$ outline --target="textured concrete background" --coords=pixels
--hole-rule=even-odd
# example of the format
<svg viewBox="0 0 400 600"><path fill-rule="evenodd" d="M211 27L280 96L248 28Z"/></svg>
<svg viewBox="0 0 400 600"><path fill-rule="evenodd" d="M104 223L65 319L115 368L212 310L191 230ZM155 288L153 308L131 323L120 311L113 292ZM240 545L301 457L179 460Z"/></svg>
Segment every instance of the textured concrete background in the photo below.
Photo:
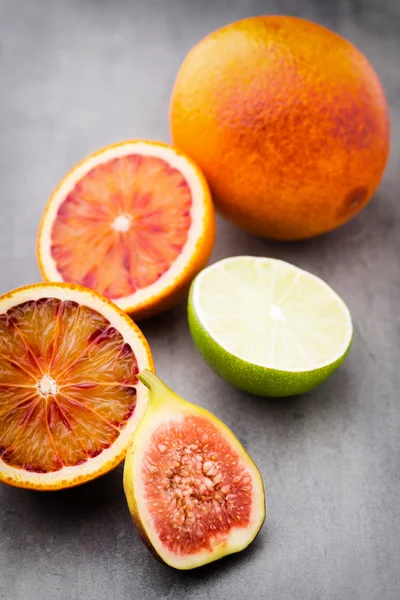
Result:
<svg viewBox="0 0 400 600"><path fill-rule="evenodd" d="M192 573L180 573L158 564L142 544L131 525L122 490L121 469L81 489L46 495L0 486L0 600L109 600L113 599L234 600L400 600L400 435L400 345L399 341L400 261L399 143L400 139L400 5L398 0L263 0L146 0L0 0L0 292L40 279L35 260L35 236L42 209L53 186L76 161L100 146L131 136L168 140L167 104L174 76L188 48L210 30L240 17L266 13L291 13L323 23L349 38L368 56L382 78L391 106L393 138L392 158L377 196L361 215L339 231L308 243L280 244L254 239L220 220L213 259L245 253L284 258L323 277L345 298L353 314L355 327L354 347L345 364L327 383L309 395L290 400L259 400L233 389L211 372L194 348L189 335L184 305L142 326L152 345L159 374L182 396L214 411L237 433L262 470L268 492L268 518L260 536L248 551Z"/></svg>

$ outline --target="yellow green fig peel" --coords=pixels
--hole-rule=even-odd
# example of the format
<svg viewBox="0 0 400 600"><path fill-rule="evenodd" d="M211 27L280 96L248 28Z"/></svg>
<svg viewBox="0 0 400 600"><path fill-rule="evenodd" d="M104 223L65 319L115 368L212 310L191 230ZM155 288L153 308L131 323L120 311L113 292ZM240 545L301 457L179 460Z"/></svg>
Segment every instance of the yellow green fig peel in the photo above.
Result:
<svg viewBox="0 0 400 600"><path fill-rule="evenodd" d="M124 476L124 488L132 518L145 543L161 561L177 569L191 569L244 549L255 539L265 519L265 497L263 483L259 470L230 429L211 413L182 399L168 388L159 378L147 369L137 376L143 384L149 388L149 402L146 412L135 433L126 457Z"/></svg>

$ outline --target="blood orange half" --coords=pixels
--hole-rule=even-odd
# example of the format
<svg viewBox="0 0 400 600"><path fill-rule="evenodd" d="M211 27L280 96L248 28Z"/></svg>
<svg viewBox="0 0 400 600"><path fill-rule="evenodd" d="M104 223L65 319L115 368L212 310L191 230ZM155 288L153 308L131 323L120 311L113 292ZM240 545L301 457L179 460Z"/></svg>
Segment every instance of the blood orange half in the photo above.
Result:
<svg viewBox="0 0 400 600"><path fill-rule="evenodd" d="M192 161L172 147L159 143L138 140L119 143L102 149L86 158L67 174L52 194L44 213L38 235L38 261L44 280L71 282L89 287L111 299L121 308L137 318L147 317L170 307L182 297L193 278L205 265L211 252L215 236L214 210L207 184L202 174Z"/></svg>
<svg viewBox="0 0 400 600"><path fill-rule="evenodd" d="M147 341L132 320L116 306L93 291L74 285L56 283L52 284L38 284L18 289L0 298L0 481L20 487L44 490L60 489L77 485L105 473L121 462L124 457L133 432L147 405L147 394L143 385L138 382L137 374L145 368L153 369L153 362Z"/></svg>

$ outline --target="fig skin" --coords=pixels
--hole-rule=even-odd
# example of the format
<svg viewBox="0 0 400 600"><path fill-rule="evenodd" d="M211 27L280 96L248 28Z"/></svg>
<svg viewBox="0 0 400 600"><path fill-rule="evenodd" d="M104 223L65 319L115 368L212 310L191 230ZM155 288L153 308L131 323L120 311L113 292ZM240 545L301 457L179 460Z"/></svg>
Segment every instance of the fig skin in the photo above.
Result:
<svg viewBox="0 0 400 600"><path fill-rule="evenodd" d="M147 534L139 515L139 512L135 496L132 492L132 487L126 475L127 463L127 459L126 457L124 471L124 481L123 479L124 490L132 520L133 523L141 539L147 548L160 563L164 565L169 566L156 551Z"/></svg>
<svg viewBox="0 0 400 600"><path fill-rule="evenodd" d="M146 413L136 430L126 456L124 472L124 489L132 520L145 545L161 563L180 570L187 570L201 566L245 549L256 537L261 529L265 519L266 509L264 486L260 472L241 444L227 426L210 412L184 400L171 391L165 384L152 373L146 370L137 376L141 382L149 388L149 402ZM250 523L244 528L230 528L225 541L215 544L210 550L184 555L170 551L159 539L156 530L150 532L153 522L146 527L143 516L150 521L151 516L142 513L138 502L139 492L136 485L135 469L139 469L145 450L153 432L161 425L177 416L197 416L207 420L220 431L223 437L246 466L246 476L250 475L252 483L252 501L249 517ZM241 537L239 545L234 535L239 529ZM154 545L158 543L158 550ZM153 541L149 538L153 535Z"/></svg>

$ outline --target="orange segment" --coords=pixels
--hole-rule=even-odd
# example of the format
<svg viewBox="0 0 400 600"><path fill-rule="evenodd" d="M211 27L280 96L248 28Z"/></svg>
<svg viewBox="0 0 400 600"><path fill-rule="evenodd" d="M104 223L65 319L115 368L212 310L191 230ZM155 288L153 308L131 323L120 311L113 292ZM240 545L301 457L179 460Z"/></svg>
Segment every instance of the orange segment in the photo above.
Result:
<svg viewBox="0 0 400 600"><path fill-rule="evenodd" d="M33 393L25 404L9 411L1 417L0 453L4 462L14 467L22 468L27 471L33 471L39 473L51 472L60 469L63 465L58 455L50 433L48 421L48 411L37 395Z"/></svg>
<svg viewBox="0 0 400 600"><path fill-rule="evenodd" d="M0 317L0 481L2 477L2 464L9 470L47 476L72 467L78 468L113 447L134 416L137 400L137 375L141 362L152 362L147 345L134 324L113 305L105 304L114 321L99 312L107 301L87 290L59 285L39 287L67 290L67 298L45 295L10 306ZM117 327L118 323L125 332L131 328L135 334L128 341ZM139 345L139 357L132 348ZM84 305L83 300L96 307Z"/></svg>
<svg viewBox="0 0 400 600"><path fill-rule="evenodd" d="M140 141L132 141L108 147L82 161L67 175L53 194L43 217L38 240L39 264L45 279L82 284L112 299L125 310L139 316L157 312L176 302L195 275L207 261L214 241L214 212L208 188L202 175L191 161L170 147L163 144Z"/></svg>
<svg viewBox="0 0 400 600"><path fill-rule="evenodd" d="M80 356L84 348L86 348L86 341L97 332L107 326L105 319L93 310L70 301L64 301L62 304L58 313L57 336L55 340L52 355L52 368L60 370L70 367Z"/></svg>
<svg viewBox="0 0 400 600"><path fill-rule="evenodd" d="M130 385L132 381L136 383L137 365L135 358L129 345L124 343L122 336L112 327L108 327L103 330L96 331L89 337L87 346L83 350L82 354L77 360L69 369L68 373L63 375L67 377L70 384L77 384L83 386L88 383L98 382L100 381L117 385L123 384Z"/></svg>
<svg viewBox="0 0 400 600"><path fill-rule="evenodd" d="M56 337L56 331L58 316L58 312L60 308L61 302L53 299L51 300L45 298L35 302L31 301L12 308L7 314L10 326L10 332L14 329L24 342L24 344L36 363L36 368L40 370L45 368L51 357ZM14 354L10 350L10 357ZM37 335L39 330L42 335Z"/></svg>
<svg viewBox="0 0 400 600"><path fill-rule="evenodd" d="M35 369L37 366L37 362L24 341L21 336L15 325L5 314L0 315L0 371L2 375L1 379L3 383L14 382L17 376L20 380L20 385L34 385L34 379ZM12 352L18 352L19 358L19 362L14 362L12 356Z"/></svg>
<svg viewBox="0 0 400 600"><path fill-rule="evenodd" d="M83 383L63 389L63 394L68 398L70 402L83 402L86 407L96 413L99 417L117 428L119 424L125 423L135 408L136 396L136 389L128 385L122 385L112 384L108 385L101 383Z"/></svg>

